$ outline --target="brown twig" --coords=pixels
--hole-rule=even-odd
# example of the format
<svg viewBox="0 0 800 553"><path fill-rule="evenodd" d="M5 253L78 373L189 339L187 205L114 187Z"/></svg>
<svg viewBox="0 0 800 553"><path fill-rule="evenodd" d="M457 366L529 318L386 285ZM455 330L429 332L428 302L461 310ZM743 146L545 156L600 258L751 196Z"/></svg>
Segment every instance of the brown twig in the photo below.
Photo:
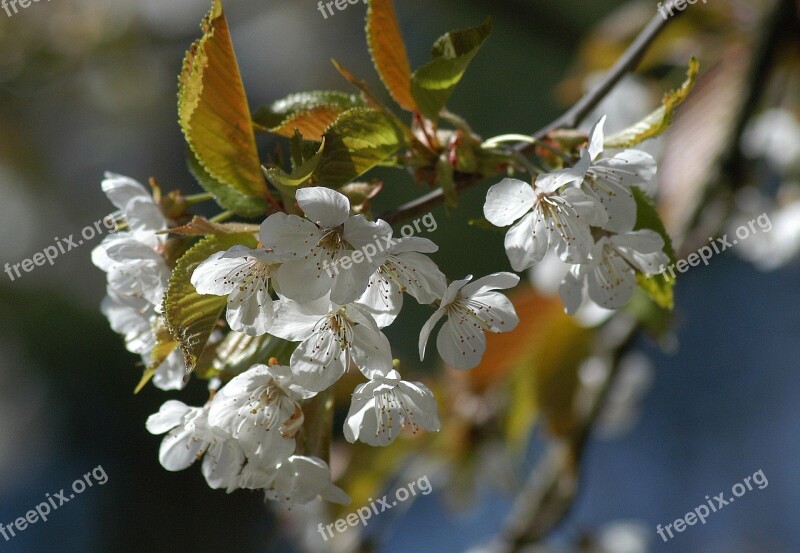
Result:
<svg viewBox="0 0 800 553"><path fill-rule="evenodd" d="M535 133L534 137L540 140L546 137L548 133L559 128L574 128L607 96L624 76L635 69L650 46L660 33L674 17L665 20L658 12L637 36L625 52L606 74L602 81L584 96L571 108L557 119ZM391 224L408 219L437 207L444 202L444 193L440 188L423 196L380 214L378 218L385 220ZM456 189L458 193L478 183L482 178L478 175L465 175L461 180L456 180ZM676 0L669 0L665 5L666 10L673 6ZM517 148L524 149L530 145L521 143ZM677 11L675 17L682 13Z"/></svg>

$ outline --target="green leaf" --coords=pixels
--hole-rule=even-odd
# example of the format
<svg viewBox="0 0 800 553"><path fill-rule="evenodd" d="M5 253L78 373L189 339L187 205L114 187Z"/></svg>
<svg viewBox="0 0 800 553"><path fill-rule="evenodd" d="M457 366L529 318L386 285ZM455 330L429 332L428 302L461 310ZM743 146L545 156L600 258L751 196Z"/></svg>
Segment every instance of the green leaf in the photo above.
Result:
<svg viewBox="0 0 800 553"><path fill-rule="evenodd" d="M686 80L681 87L666 94L662 101L662 105L642 120L630 127L615 134L605 137L604 148L628 148L661 134L667 130L671 124L677 107L686 99L694 87L700 66L698 60L692 56L689 63Z"/></svg>
<svg viewBox="0 0 800 553"><path fill-rule="evenodd" d="M264 172L267 178L276 188L285 187L297 187L309 180L313 173L319 165L325 148L325 139L323 138L316 151L311 157L306 159L301 146L295 145L293 148L293 157L295 168L291 173L287 173L282 169L278 167L268 168L264 168ZM299 158L294 156L299 155Z"/></svg>
<svg viewBox="0 0 800 553"><path fill-rule="evenodd" d="M341 113L355 107L365 107L364 102L356 95L335 91L313 91L293 94L275 102L271 106L260 108L254 115L254 122L260 130L265 130L282 136L291 137L296 130L305 136L318 142L327 128L332 124Z"/></svg>
<svg viewBox="0 0 800 553"><path fill-rule="evenodd" d="M670 239L652 200L640 188L633 186L632 190L637 204L637 220L634 230L648 229L657 232L665 242L664 251L669 258L671 264L675 264L675 253ZM637 272L637 280L639 285L659 307L671 311L674 307L674 295L673 291L675 280L670 278L665 274L647 275Z"/></svg>
<svg viewBox="0 0 800 553"><path fill-rule="evenodd" d="M367 15L367 23L366 32L368 44L373 63L382 81L392 97L403 110L412 112L416 111L416 105L411 93L411 83L410 64L408 59L405 45L399 27L392 0L370 0Z"/></svg>
<svg viewBox="0 0 800 553"><path fill-rule="evenodd" d="M263 196L254 196L243 194L236 189L222 183L212 177L198 160L194 153L190 149L187 159L189 171L202 187L213 196L217 203L224 208L232 211L243 217L253 218L265 213L267 209L267 203Z"/></svg>
<svg viewBox="0 0 800 553"><path fill-rule="evenodd" d="M255 225L242 223L217 223L204 218L200 216L194 216L190 222L179 227L170 228L168 232L171 234L178 234L186 236L203 236L220 234L251 233L258 233L260 228L259 225Z"/></svg>
<svg viewBox="0 0 800 553"><path fill-rule="evenodd" d="M257 239L250 233L212 235L199 241L179 259L172 274L164 300L163 311L169 330L174 339L178 341L183 352L187 370L187 374L193 371L200 356L227 303L227 296L205 295L198 294L190 280L193 273L197 266L213 254L239 244L254 248L257 244Z"/></svg>
<svg viewBox="0 0 800 553"><path fill-rule="evenodd" d="M161 365L179 346L178 342L173 338L168 329L163 318L159 318L155 330L156 344L151 353L149 363L134 391L134 394L138 394L147 384L155 374Z"/></svg>
<svg viewBox="0 0 800 553"><path fill-rule="evenodd" d="M202 24L203 37L194 43L184 59L182 72L179 80L178 109L180 126L199 166L209 178L200 182L204 187L211 182L210 191L216 199L229 203L221 205L244 216L252 215L252 211L246 207L242 213L230 206L247 205L246 201L235 198L242 197L258 202L267 191L257 150L248 103L226 20L220 0L213 0L212 7Z"/></svg>
<svg viewBox="0 0 800 553"><path fill-rule="evenodd" d="M454 31L446 34L435 42L432 52L432 60L415 71L412 76L412 94L421 113L427 118L433 121L438 120L439 115L468 66L490 33L492 27L491 18L481 25L464 30Z"/></svg>
<svg viewBox="0 0 800 553"><path fill-rule="evenodd" d="M370 108L354 108L342 114L325 134L325 147L319 165L313 175L313 182L323 185L341 186L357 178L398 152L406 143L404 134L395 124L391 117L379 110Z"/></svg>

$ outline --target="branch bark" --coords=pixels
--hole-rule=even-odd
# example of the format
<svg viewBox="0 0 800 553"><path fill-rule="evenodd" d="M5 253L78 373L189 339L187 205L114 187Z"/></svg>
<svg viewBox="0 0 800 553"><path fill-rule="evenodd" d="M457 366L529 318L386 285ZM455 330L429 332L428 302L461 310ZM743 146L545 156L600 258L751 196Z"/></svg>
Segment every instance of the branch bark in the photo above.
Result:
<svg viewBox="0 0 800 553"><path fill-rule="evenodd" d="M560 117L538 131L533 136L540 140L546 137L549 132L561 128L574 128L608 95L624 76L635 69L653 42L672 19L683 13L677 10L674 17L665 20L658 12L637 36L625 52L609 70L601 81L572 107ZM382 219L391 224L406 220L427 212L443 203L444 195L441 189L437 189L405 204L380 214L378 218ZM456 191L460 193L481 181L480 175L466 175L461 179L456 179ZM667 11L673 7L677 0L668 0L663 8ZM518 144L517 149L522 150L530 145L526 144Z"/></svg>

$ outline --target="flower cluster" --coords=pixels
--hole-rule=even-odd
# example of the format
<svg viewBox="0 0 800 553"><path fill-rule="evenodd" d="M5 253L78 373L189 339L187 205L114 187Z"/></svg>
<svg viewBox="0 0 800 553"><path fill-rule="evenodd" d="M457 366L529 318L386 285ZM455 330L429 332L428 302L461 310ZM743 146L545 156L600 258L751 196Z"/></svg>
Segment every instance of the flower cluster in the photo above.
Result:
<svg viewBox="0 0 800 553"><path fill-rule="evenodd" d="M367 381L356 386L342 431L346 441L389 446L403 431L438 431L440 425L435 396L423 383L404 381L384 330L399 316L405 294L436 310L420 330L419 357L424 358L430 336L439 325L435 346L444 362L463 371L478 366L486 350L486 334L512 331L519 322L513 305L501 291L518 285L519 276L504 272L450 282L428 255L439 249L431 240L418 237L394 237L390 224L355 213L347 196L328 187L300 187L295 194L299 215L276 211L251 231L260 240L213 253L185 275L198 294L225 297L225 317L232 336L255 340L266 339L290 345L283 362L263 354L210 383L211 397L204 407L191 407L172 399L146 422L149 432L165 435L159 459L167 470L182 470L202 458L202 472L211 488L264 490L269 499L300 504L318 498L347 503L349 497L332 483L327 463L307 454L305 404L333 387L348 370L358 370ZM489 189L483 211L488 221L497 226L510 226L504 243L512 267L519 272L538 264L551 254L566 267L559 291L569 314L590 303L615 310L625 304L634 292L637 272L652 273L668 261L661 236L652 230L635 230L637 219L636 187L651 196L656 161L643 151L624 150L611 157L603 157L603 118L596 124L574 165L536 176L532 185L509 177ZM177 348L164 360L152 355L159 332L166 332L162 308L171 275L167 234L173 226L143 186L129 178L108 174L102 188L120 211L113 215L123 231L106 238L93 252L93 262L109 275L103 310L115 331L124 335L128 350L141 355L150 368L157 364L153 383L163 389L181 389L185 384L186 363ZM220 342L223 332L217 329L208 343Z"/></svg>
<svg viewBox="0 0 800 553"><path fill-rule="evenodd" d="M574 314L588 300L608 309L618 309L629 301L636 287L636 273L655 274L661 265L669 263L662 237L652 230L634 230L637 217L637 204L632 187L637 187L651 196L654 192L652 184L656 171L655 159L643 151L627 149L609 158L601 157L603 150L605 116L591 130L587 147L581 151L580 160L572 167L538 175L532 185L517 179L507 178L489 189L484 207L484 215L489 222L499 227L512 225L505 236L505 248L512 267L519 272L540 263L550 251L569 267L559 289L567 313Z"/></svg>
<svg viewBox="0 0 800 553"><path fill-rule="evenodd" d="M393 442L403 429L437 431L440 426L435 397L423 383L403 381L383 328L393 323L400 312L406 292L421 304L431 305L437 310L422 329L419 345L421 359L430 334L439 321L446 318L437 336L437 350L448 364L459 369L471 369L479 363L486 347L485 332L510 332L519 322L512 303L496 290L512 288L520 281L516 274L496 273L470 282L472 277L450 283L428 255L439 248L430 240L417 237L395 238L388 223L353 214L347 196L322 186L297 189L296 200L304 216L276 212L265 219L258 233L260 242L255 249L239 245L215 253L195 268L190 281L199 294L227 297L226 319L231 331L251 338L267 335L295 344L288 364L255 364L217 389L204 407L192 407L170 400L146 424L152 434L168 433L161 445L160 461L167 470L183 470L202 457L202 471L211 488L265 490L268 498L302 504L317 497L346 503L347 495L331 483L328 467L321 459L296 454L296 437L304 425L303 403L331 387L351 368L358 369L368 381L356 387L343 431L346 439L383 447ZM131 206L111 184L103 185L112 201L124 210L130 236L116 235L96 251L95 263L109 272L109 304L117 310L104 309L116 331L125 334L130 349L145 356L153 346L161 303L170 273L160 253L167 222L140 184L117 176L116 186L129 186L131 196L154 212L145 228L140 225ZM179 358L171 369L173 388L183 386L184 364ZM369 249L370 255L356 255Z"/></svg>
<svg viewBox="0 0 800 553"><path fill-rule="evenodd" d="M112 215L118 226L125 230L108 236L92 252L92 262L107 274L107 295L100 307L114 331L124 336L127 349L133 353L141 355L145 365L149 365L152 351L156 343L155 337L161 308L171 272L162 256L167 238L158 232L168 228L168 222L153 198L141 184L128 177L107 173L101 188L119 211ZM155 386L164 390L183 389L185 368L181 353L176 349L158 366L152 380Z"/></svg>

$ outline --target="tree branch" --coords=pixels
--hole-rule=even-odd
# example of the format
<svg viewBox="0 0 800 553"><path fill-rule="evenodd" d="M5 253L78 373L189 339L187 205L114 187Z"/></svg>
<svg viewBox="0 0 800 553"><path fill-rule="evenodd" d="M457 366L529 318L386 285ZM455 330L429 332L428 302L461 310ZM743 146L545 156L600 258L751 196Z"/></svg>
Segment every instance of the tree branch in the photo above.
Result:
<svg viewBox="0 0 800 553"><path fill-rule="evenodd" d="M609 370L602 385L593 398L587 413L583 416L568 439L558 440L550 446L539 463L530 474L518 496L503 530L488 549L493 553L518 553L528 545L539 541L565 518L571 509L578 491L579 469L589 438L613 388L620 368L620 361L633 344L639 327L637 322L625 316L618 316L604 328L598 337L601 351L597 354L609 361Z"/></svg>
<svg viewBox="0 0 800 553"><path fill-rule="evenodd" d="M624 76L635 69L650 46L669 22L683 12L676 11L674 17L664 19L658 12L632 42L625 52L606 74L601 82L579 100L576 104L560 117L535 133L534 137L541 140L550 132L559 128L574 128L607 96ZM380 214L378 218L382 219L391 224L423 214L443 203L444 195L442 189L437 189L414 200ZM456 189L458 194L481 181L481 175L465 175L460 179L456 179ZM672 8L677 0L668 0L663 9L667 11ZM516 148L523 149L530 146L526 143L521 143Z"/></svg>
<svg viewBox="0 0 800 553"><path fill-rule="evenodd" d="M653 42L672 19L679 16L682 12L677 11L673 17L665 19L658 12L638 35L623 54L606 74L601 81L566 112L560 117L534 134L536 138L542 139L551 131L561 128L574 128L608 95L624 76L637 68L641 60ZM675 0L666 2L662 9L667 12L674 8Z"/></svg>

